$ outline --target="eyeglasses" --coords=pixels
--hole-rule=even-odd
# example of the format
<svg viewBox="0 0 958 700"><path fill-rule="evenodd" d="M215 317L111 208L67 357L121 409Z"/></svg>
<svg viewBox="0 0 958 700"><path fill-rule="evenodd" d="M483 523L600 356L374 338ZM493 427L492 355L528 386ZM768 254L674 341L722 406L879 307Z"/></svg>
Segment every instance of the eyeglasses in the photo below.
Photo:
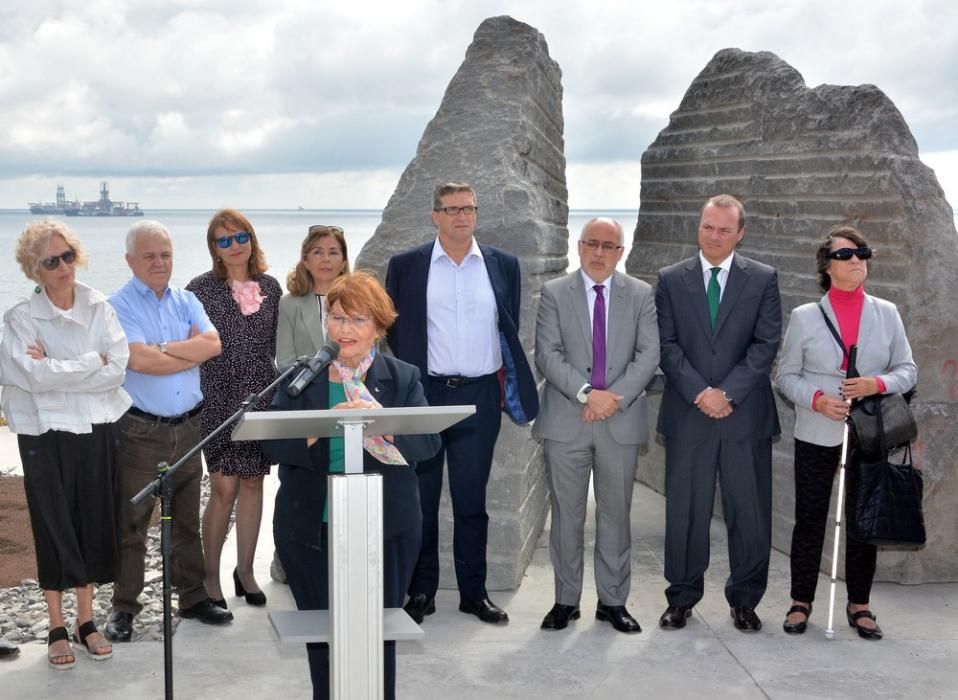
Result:
<svg viewBox="0 0 958 700"><path fill-rule="evenodd" d="M440 207L433 210L435 211L444 213L449 216L456 216L462 213L470 216L476 214L478 210L478 206L471 206L455 207L452 206L448 207Z"/></svg>
<svg viewBox="0 0 958 700"><path fill-rule="evenodd" d="M308 228L308 234L311 235L315 233L337 233L344 236L344 230L341 228L336 226L318 225L313 225Z"/></svg>
<svg viewBox="0 0 958 700"><path fill-rule="evenodd" d="M872 251L870 247L864 246L856 248L842 248L830 252L827 257L832 260L847 261L854 256L861 260L869 260L872 256Z"/></svg>
<svg viewBox="0 0 958 700"><path fill-rule="evenodd" d="M40 261L41 266L48 271L54 271L59 267L61 259L67 265L72 264L76 261L77 255L76 251L70 249L59 255L55 255L44 258Z"/></svg>
<svg viewBox="0 0 958 700"><path fill-rule="evenodd" d="M364 326L370 322L371 318L367 316L356 316L352 317L341 315L330 315L328 318L328 324L335 324L343 326L352 326L358 328Z"/></svg>
<svg viewBox="0 0 958 700"><path fill-rule="evenodd" d="M217 246L222 249L227 249L231 247L234 240L240 245L248 243L251 238L251 234L245 230L231 235L220 237L215 239Z"/></svg>
<svg viewBox="0 0 958 700"><path fill-rule="evenodd" d="M594 240L580 240L579 243L584 245L589 249L593 251L600 249L604 252L610 253L625 247L621 245L616 245L610 242L602 242Z"/></svg>

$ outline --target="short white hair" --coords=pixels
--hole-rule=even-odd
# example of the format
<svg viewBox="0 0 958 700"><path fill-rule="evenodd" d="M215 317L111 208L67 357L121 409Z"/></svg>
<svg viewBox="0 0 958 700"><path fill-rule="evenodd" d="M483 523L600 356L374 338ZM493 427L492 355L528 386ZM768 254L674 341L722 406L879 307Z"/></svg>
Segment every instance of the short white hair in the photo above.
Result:
<svg viewBox="0 0 958 700"><path fill-rule="evenodd" d="M619 241L620 245L624 245L624 233L623 228L619 222L614 219L607 217L596 217L587 221L583 227L580 236L580 240L585 240L585 236L588 230L593 224L600 223L608 224L613 226L618 230L619 236Z"/></svg>
<svg viewBox="0 0 958 700"><path fill-rule="evenodd" d="M154 220L141 220L130 227L126 236L126 251L130 256L134 253L136 242L140 236L147 235L160 235L170 239L170 234L164 225L158 221Z"/></svg>

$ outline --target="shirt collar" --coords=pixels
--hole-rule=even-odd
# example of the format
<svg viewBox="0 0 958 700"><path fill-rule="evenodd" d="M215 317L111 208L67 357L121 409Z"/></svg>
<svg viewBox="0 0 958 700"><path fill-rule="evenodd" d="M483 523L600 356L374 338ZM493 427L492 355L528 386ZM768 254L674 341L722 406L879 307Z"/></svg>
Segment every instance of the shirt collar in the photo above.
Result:
<svg viewBox="0 0 958 700"><path fill-rule="evenodd" d="M144 296L148 294L155 296L154 291L136 276L131 277L131 283L134 289L139 295ZM162 296L167 296L170 292L170 287L168 284Z"/></svg>
<svg viewBox="0 0 958 700"><path fill-rule="evenodd" d="M80 282L74 282L74 318L79 321L85 320L85 309L90 305L104 301L106 297L100 292ZM64 315L63 311L54 306L42 286L39 292L33 294L30 300L30 313L33 318L48 320Z"/></svg>
<svg viewBox="0 0 958 700"><path fill-rule="evenodd" d="M444 250L437 236L434 242L430 262L432 263L441 258L445 258L452 262L452 260ZM474 256L483 261L483 255L474 236L470 248L463 260L463 262L470 257Z"/></svg>
<svg viewBox="0 0 958 700"><path fill-rule="evenodd" d="M587 290L591 290L596 284L601 284L607 292L611 286L611 280L613 275L611 275L603 281L598 283L593 280L580 268L580 272L582 277L583 282Z"/></svg>
<svg viewBox="0 0 958 700"><path fill-rule="evenodd" d="M730 272L732 261L735 254L734 252L731 254L717 266L709 262L700 251L699 253L699 257L703 272L703 274L709 274L712 267L719 267L727 273Z"/></svg>

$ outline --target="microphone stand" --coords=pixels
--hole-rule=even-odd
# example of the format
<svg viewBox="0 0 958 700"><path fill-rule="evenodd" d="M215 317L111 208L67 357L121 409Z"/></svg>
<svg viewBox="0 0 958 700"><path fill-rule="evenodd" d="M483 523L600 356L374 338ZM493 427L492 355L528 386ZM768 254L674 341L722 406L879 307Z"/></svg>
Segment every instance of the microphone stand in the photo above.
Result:
<svg viewBox="0 0 958 700"><path fill-rule="evenodd" d="M173 700L172 643L172 621L171 598L172 588L170 562L172 547L172 513L173 485L170 477L214 438L239 419L263 398L269 392L279 385L296 370L305 365L310 358L302 356L292 365L281 373L273 382L256 394L250 394L240 405L239 409L171 466L166 462L162 462L157 465L159 475L129 501L134 508L151 496L159 498L161 506L160 525L163 596L163 625L165 696L166 700Z"/></svg>

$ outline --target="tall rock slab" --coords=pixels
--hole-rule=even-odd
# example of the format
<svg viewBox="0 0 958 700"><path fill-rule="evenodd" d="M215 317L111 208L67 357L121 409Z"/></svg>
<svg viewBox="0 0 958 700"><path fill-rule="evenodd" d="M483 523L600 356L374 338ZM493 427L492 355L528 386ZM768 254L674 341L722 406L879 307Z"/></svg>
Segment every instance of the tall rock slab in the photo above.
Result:
<svg viewBox="0 0 958 700"><path fill-rule="evenodd" d="M629 273L654 283L657 269L695 253L700 208L709 196L726 191L742 199L749 217L742 252L778 268L786 322L794 306L820 298L814 272L815 245L830 226L847 222L860 228L876 252L870 266L867 291L898 304L919 368L918 394L913 407L921 429L914 456L924 472L928 544L921 551L881 551L878 579L910 582L958 580L958 358L958 310L952 297L958 286L958 244L952 211L932 171L920 162L915 140L896 106L875 85L806 87L801 74L774 55L729 49L718 52L692 83L667 126L642 156L641 206L627 267ZM780 398L783 435L774 450L774 545L788 550L793 522L793 408ZM662 448L656 445L638 475L656 488L663 488L664 458ZM824 568L830 566L831 544L825 546Z"/></svg>
<svg viewBox="0 0 958 700"><path fill-rule="evenodd" d="M546 40L537 30L507 16L488 18L478 27L464 61L448 86L436 116L431 120L383 215L383 220L359 256L358 266L377 270L383 278L390 256L435 238L436 232L430 219L434 185L447 181L467 181L477 189L479 212L476 239L517 255L523 274L520 336L531 360L537 302L542 284L567 269L568 214L563 132L561 70L549 56ZM488 489L487 504L490 517L488 551L488 588L507 589L518 586L547 515L548 489L540 450L527 427L516 426L504 415ZM441 520L442 586L455 587L451 542L452 518L448 495L444 493Z"/></svg>

